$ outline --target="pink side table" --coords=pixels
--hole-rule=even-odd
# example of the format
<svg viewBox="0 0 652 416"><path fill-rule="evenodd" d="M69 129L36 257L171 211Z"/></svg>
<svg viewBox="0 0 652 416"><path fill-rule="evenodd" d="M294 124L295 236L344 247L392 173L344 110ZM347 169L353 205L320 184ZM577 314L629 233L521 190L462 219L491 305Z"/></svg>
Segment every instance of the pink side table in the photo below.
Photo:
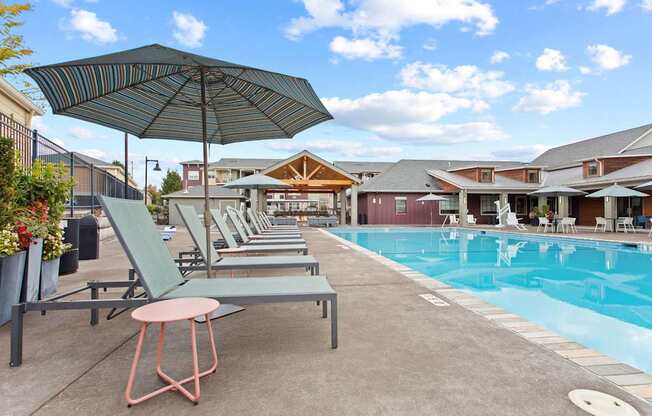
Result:
<svg viewBox="0 0 652 416"><path fill-rule="evenodd" d="M133 319L142 323L125 393L125 397L129 407L144 401L168 391L177 391L197 405L200 397L200 378L215 372L218 364L217 353L209 314L217 309L220 305L217 300L205 298L181 298L156 302L145 305L134 310L131 315ZM178 381L171 378L161 368L161 360L164 342L165 328L166 323L186 320L190 321L193 369L193 375ZM160 323L160 333L158 343L156 361L156 371L159 377L168 385L138 398L132 399L131 395L144 340L148 326L153 323ZM213 361L212 367L200 373L198 362L195 317L204 316L208 332ZM194 394L191 393L182 385L194 381Z"/></svg>

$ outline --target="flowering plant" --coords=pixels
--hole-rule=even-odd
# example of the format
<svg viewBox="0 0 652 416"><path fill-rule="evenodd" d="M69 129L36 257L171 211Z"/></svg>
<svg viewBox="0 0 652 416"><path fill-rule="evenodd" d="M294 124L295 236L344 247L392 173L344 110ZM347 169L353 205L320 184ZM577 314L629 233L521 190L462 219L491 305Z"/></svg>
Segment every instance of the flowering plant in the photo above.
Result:
<svg viewBox="0 0 652 416"><path fill-rule="evenodd" d="M0 257L7 257L13 255L20 250L18 235L13 229L9 228L4 229L0 230Z"/></svg>
<svg viewBox="0 0 652 416"><path fill-rule="evenodd" d="M45 238L48 234L48 208L46 202L38 201L26 208L21 208L16 210L16 221L15 230L18 236L20 249L28 249L32 240L36 238Z"/></svg>
<svg viewBox="0 0 652 416"><path fill-rule="evenodd" d="M68 250L71 246L71 244L63 244L63 231L58 225L53 227L48 227L49 229L48 234L44 241L43 254L43 261L50 261L62 256L66 250Z"/></svg>

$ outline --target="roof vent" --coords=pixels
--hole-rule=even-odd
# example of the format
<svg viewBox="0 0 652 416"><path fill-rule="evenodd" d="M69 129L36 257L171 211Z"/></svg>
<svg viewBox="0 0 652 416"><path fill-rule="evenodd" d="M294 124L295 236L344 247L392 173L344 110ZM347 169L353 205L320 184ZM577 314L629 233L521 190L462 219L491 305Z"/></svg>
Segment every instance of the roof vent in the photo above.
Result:
<svg viewBox="0 0 652 416"><path fill-rule="evenodd" d="M572 403L588 413L595 416L640 416L640 413L631 405L615 397L605 393L597 391L584 389L577 389L569 392L568 396Z"/></svg>

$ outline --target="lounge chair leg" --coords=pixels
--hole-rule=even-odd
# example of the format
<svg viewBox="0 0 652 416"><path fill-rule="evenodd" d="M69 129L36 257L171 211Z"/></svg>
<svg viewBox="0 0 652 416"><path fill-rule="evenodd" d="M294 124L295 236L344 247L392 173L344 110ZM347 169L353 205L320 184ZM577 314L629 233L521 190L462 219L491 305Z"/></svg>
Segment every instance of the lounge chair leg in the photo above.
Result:
<svg viewBox="0 0 652 416"><path fill-rule="evenodd" d="M334 295L330 302L331 304L331 340L332 348L335 349L338 347L338 340L337 317L337 295Z"/></svg>
<svg viewBox="0 0 652 416"><path fill-rule="evenodd" d="M23 328L24 304L12 305L11 343L10 362L10 367L19 367L22 363Z"/></svg>
<svg viewBox="0 0 652 416"><path fill-rule="evenodd" d="M99 321L99 309L95 308L93 308L92 310L91 308L91 313L90 324L93 326L97 325ZM94 287L91 287L91 299L96 301L99 297L98 289Z"/></svg>

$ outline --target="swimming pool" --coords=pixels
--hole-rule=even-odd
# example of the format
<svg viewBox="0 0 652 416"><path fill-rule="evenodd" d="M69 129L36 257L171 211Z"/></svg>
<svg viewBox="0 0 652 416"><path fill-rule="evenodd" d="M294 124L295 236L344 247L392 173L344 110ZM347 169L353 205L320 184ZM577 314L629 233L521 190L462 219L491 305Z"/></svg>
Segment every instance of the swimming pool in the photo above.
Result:
<svg viewBox="0 0 652 416"><path fill-rule="evenodd" d="M366 228L357 230L349 229L331 229L332 233L456 288L463 290L563 336L652 374L652 255L643 248L615 243L456 229Z"/></svg>

